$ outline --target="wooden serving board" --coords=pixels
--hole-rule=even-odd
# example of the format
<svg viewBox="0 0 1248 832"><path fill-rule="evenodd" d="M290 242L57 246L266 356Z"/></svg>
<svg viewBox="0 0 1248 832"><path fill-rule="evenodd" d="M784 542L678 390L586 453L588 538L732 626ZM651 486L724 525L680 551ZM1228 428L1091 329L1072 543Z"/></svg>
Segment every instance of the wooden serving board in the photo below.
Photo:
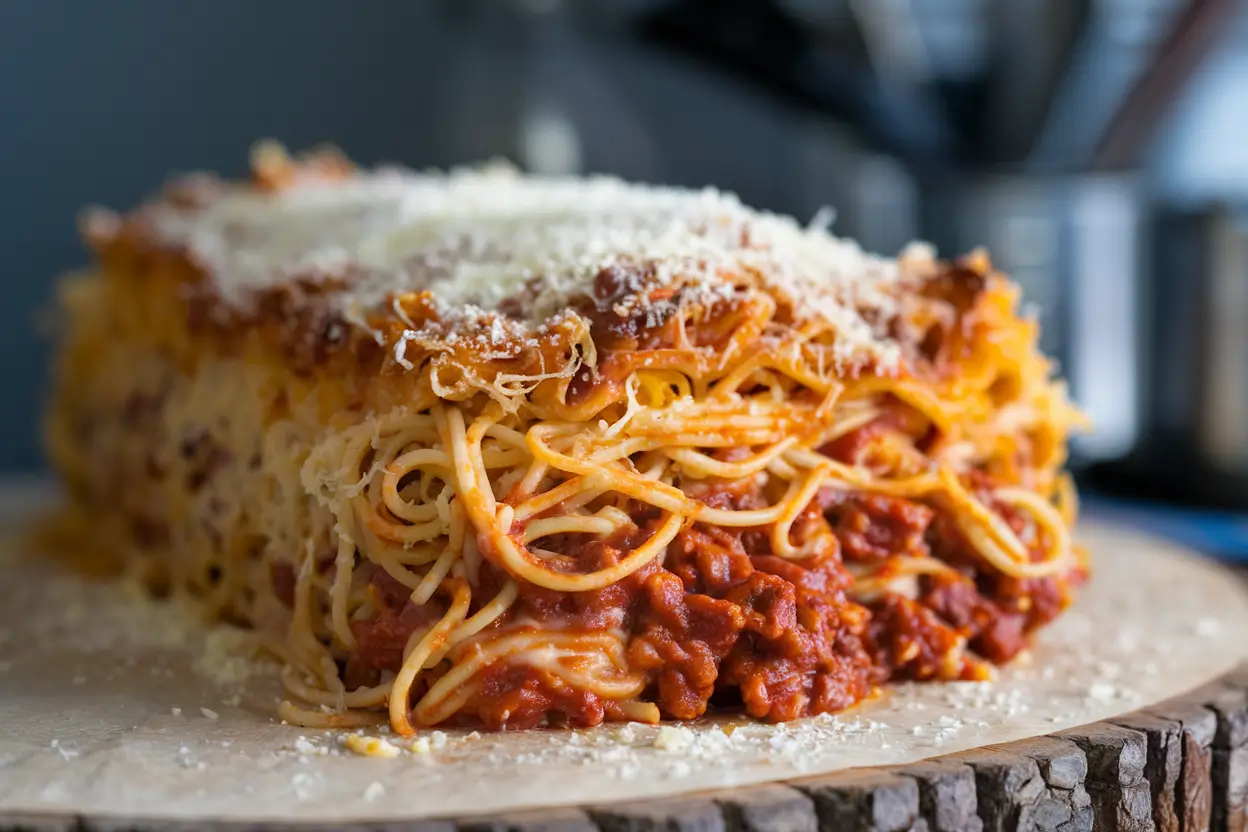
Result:
<svg viewBox="0 0 1248 832"><path fill-rule="evenodd" d="M1111 527L1087 527L1080 535L1094 552L1095 576L1073 609L1043 635L1033 651L990 683L902 686L845 714L770 727L735 719L685 727L611 726L593 730L488 734L425 732L392 759L363 758L345 749L342 734L282 726L271 719L278 688L271 667L239 657L241 633L199 626L181 606L149 602L123 585L88 583L24 556L14 538L0 548L7 581L0 585L0 830L39 827L87 830L280 827L438 830L849 829L911 830L1248 829L1248 667L1248 593L1230 572L1159 541ZM0 520L30 513L30 500L0 495Z"/></svg>

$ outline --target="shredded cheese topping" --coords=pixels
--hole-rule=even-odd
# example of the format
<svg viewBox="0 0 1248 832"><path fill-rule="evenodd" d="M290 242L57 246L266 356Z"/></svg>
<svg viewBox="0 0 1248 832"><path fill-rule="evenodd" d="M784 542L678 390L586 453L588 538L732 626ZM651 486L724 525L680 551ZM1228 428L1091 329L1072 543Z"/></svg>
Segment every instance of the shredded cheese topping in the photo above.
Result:
<svg viewBox="0 0 1248 832"><path fill-rule="evenodd" d="M616 311L625 317L657 287L677 286L711 300L728 294L742 275L748 275L769 292L790 302L799 316L820 316L834 326L848 357L866 355L879 364L897 360L881 323L895 314L898 279L911 267L931 262L931 251L915 247L898 261L865 254L856 243L833 236L819 222L805 228L791 218L752 210L729 193L634 185L611 178L541 178L521 176L509 168L495 166L441 174L382 169L339 180L308 180L271 192L243 188L221 189L205 203L190 207L171 201L151 206L152 225L160 242L185 249L215 282L216 293L229 304L244 307L257 292L279 288L293 279L334 281L333 301L348 320L361 318L361 310L378 309L396 294L428 290L449 313L478 320L510 299L524 297L522 313L509 312L510 321L539 327L568 308L570 300L590 294L595 276L606 268L628 262L646 273Z"/></svg>

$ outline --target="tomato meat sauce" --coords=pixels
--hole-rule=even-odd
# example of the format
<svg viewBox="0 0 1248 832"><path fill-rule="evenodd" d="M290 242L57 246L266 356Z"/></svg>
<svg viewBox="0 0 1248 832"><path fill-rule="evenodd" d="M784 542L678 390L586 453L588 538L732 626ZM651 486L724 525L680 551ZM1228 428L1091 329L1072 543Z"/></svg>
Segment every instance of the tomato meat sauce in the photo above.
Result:
<svg viewBox="0 0 1248 832"><path fill-rule="evenodd" d="M560 593L524 584L512 609L482 634L525 628L573 633L616 633L622 640L627 672L646 680L638 700L655 704L663 718L691 720L711 712L739 711L758 719L777 722L851 707L890 679L976 679L986 672L976 657L994 663L1007 662L1025 647L1032 632L1055 617L1071 600L1065 577L1019 580L976 569L977 557L939 508L899 498L825 488L791 527L792 543L820 554L803 560L775 557L767 530L692 525L681 531L663 556L616 583L593 591ZM473 697L455 718L455 724L514 729L553 725L583 727L620 717L617 703L522 662L501 661L481 672ZM445 609L435 600L419 608L410 602L410 592L382 570L367 566L376 616L352 625L358 648L343 674L355 684L376 684L382 672L397 672L410 634L435 623ZM659 520L648 506L635 512L635 526L604 540L580 533L544 537L540 547L569 571L591 572L619 562L651 536ZM909 592L889 591L867 599L854 596L852 570L898 557L939 558L954 568L943 574L913 576ZM758 486L730 483L699 496L710 506L743 509L763 504ZM488 602L505 581L487 557L479 576L478 605Z"/></svg>

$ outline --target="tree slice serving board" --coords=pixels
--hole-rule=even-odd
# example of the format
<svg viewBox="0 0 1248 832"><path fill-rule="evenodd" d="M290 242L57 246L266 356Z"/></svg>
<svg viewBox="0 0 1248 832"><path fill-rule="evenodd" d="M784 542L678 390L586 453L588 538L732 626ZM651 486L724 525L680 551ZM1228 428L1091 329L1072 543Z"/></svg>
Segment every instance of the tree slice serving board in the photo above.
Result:
<svg viewBox="0 0 1248 832"><path fill-rule="evenodd" d="M412 744L388 737L402 751L394 758L359 757L344 746L344 734L282 726L271 718L280 689L272 666L242 658L243 633L201 626L182 605L151 602L126 584L88 582L25 556L14 532L0 548L7 579L0 588L0 827L174 828L289 824L446 829L754 829L980 829L1055 828L1200 829L1207 822L1248 825L1248 672L1236 669L1248 653L1248 596L1232 573L1159 541L1113 527L1085 526L1078 535L1094 554L1094 577L1070 611L1044 633L1033 650L989 683L902 685L844 714L770 727L735 718L678 727L623 726L496 735L425 731ZM29 511L29 500L0 500L7 529Z"/></svg>

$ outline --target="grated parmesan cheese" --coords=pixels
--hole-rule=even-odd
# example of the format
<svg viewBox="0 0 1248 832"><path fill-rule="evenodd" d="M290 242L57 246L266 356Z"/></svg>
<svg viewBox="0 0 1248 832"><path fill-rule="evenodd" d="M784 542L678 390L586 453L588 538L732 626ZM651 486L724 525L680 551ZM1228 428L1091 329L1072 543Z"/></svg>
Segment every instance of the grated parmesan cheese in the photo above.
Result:
<svg viewBox="0 0 1248 832"><path fill-rule="evenodd" d="M343 181L310 180L273 192L221 188L217 195L191 209L171 201L149 205L140 213L160 243L183 250L212 278L217 295L229 306L244 308L261 293L288 285L293 279L335 282L330 301L344 320L362 322L364 310L390 308L393 295L428 290L448 315L479 323L473 336L500 347L516 335L508 326L518 321L532 331L567 311L572 300L590 294L595 276L608 267L627 265L634 267L615 312L650 316L648 287L675 286L709 301L733 292L733 276L752 275L771 293L791 303L798 317L822 317L833 326L846 358L870 357L882 365L898 360L898 347L885 333L883 322L896 312L898 277L931 266L931 248L912 244L898 259L878 258L827 232L828 211L806 227L788 217L752 210L730 193L629 184L614 178L525 177L508 168L491 167L438 174L389 169L362 173ZM506 301L523 298L521 317L503 321L494 315ZM395 348L398 362L405 362L402 341Z"/></svg>

